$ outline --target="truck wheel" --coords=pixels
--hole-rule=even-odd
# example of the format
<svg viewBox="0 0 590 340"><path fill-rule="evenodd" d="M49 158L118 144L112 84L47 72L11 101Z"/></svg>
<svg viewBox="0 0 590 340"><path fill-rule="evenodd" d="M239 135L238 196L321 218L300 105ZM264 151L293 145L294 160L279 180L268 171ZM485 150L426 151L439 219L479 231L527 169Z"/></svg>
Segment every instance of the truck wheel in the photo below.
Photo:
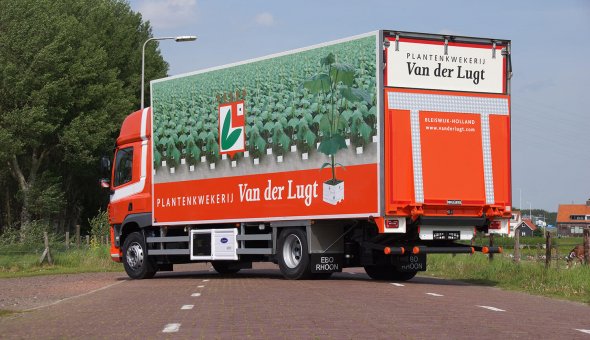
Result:
<svg viewBox="0 0 590 340"><path fill-rule="evenodd" d="M211 263L214 269L220 274L225 275L230 274L234 274L240 271L240 268L233 268L231 267L231 263L227 261L212 261Z"/></svg>
<svg viewBox="0 0 590 340"><path fill-rule="evenodd" d="M397 270L395 266L387 265L375 265L371 266L365 266L364 268L366 272L372 279L379 280L407 281L411 279L415 276L417 272L401 272Z"/></svg>
<svg viewBox="0 0 590 340"><path fill-rule="evenodd" d="M300 229L294 228L283 230L279 238L278 247L278 257L279 267L284 277L288 279L306 279L311 277L311 264L307 241L306 232Z"/></svg>
<svg viewBox="0 0 590 340"><path fill-rule="evenodd" d="M123 246L123 254L124 258L123 261L125 270L129 277L133 279L148 279L153 277L157 271L156 267L153 261L147 257L147 249L144 237L141 232L134 232L127 236Z"/></svg>

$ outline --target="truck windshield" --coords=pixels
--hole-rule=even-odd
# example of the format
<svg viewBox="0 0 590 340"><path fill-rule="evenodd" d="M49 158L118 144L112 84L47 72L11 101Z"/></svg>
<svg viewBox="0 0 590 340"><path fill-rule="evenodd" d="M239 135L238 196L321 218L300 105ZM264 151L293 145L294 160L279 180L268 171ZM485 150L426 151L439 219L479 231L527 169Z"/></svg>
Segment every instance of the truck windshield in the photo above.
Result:
<svg viewBox="0 0 590 340"><path fill-rule="evenodd" d="M114 183L114 187L116 187L129 182L132 180L132 174L133 152L133 147L130 147L118 150L116 157L115 164Z"/></svg>

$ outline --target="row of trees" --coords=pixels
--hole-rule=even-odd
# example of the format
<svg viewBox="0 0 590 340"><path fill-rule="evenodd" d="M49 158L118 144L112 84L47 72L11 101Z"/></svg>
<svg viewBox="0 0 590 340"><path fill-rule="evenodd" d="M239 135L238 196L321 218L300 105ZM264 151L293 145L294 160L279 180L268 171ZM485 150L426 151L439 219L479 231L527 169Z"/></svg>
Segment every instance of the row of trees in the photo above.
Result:
<svg viewBox="0 0 590 340"><path fill-rule="evenodd" d="M60 232L78 223L84 223L107 203L107 194L99 190L97 180L99 176L98 161L101 155L110 154L121 123L126 115L139 107L142 43L153 35L149 22L143 21L141 15L132 11L127 3L121 0L0 0L0 128L0 232L7 227L19 228L24 232L32 220L43 220ZM154 42L146 47L146 80L166 76L168 68Z"/></svg>

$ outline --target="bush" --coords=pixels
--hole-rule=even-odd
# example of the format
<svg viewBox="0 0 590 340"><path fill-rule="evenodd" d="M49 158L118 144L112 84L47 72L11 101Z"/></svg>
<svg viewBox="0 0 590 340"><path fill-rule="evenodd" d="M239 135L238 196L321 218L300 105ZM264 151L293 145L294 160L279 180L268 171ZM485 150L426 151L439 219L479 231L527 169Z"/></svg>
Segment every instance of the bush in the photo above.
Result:
<svg viewBox="0 0 590 340"><path fill-rule="evenodd" d="M100 244L102 244L105 239L105 237L109 235L109 227L108 212L99 210L96 216L90 219L89 220L91 240L93 246Z"/></svg>

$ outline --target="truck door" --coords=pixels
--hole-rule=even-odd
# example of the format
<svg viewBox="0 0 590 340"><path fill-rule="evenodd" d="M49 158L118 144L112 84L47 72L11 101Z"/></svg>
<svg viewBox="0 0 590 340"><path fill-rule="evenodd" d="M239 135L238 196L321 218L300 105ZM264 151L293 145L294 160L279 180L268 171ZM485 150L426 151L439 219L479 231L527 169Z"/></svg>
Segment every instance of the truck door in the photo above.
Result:
<svg viewBox="0 0 590 340"><path fill-rule="evenodd" d="M467 206L504 205L509 204L509 168L510 161L509 138L509 108L508 97L504 95L481 94L477 96L461 93L443 93L431 91L387 89L385 94L386 102L386 166L389 210L409 204L440 206Z"/></svg>
<svg viewBox="0 0 590 340"><path fill-rule="evenodd" d="M109 212L110 218L112 224L121 224L128 212L129 208L129 204L132 204L129 196L123 195L127 187L131 186L134 182L133 165L133 160L134 146L127 146L116 150L112 181L112 190L110 208Z"/></svg>

